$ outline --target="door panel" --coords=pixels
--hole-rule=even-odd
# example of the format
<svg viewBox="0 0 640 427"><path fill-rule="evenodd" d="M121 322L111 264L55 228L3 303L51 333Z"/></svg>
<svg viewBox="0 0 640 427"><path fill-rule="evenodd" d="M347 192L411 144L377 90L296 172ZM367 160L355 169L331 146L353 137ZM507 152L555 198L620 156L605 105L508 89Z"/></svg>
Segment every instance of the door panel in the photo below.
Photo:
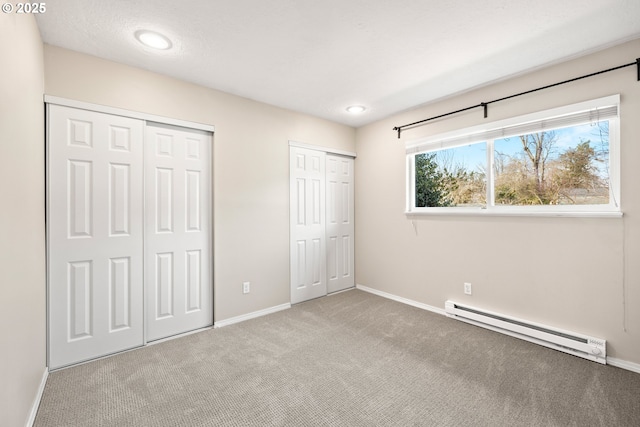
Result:
<svg viewBox="0 0 640 427"><path fill-rule="evenodd" d="M143 344L142 214L143 210L142 180L143 176L142 148L144 123L138 120L48 104L47 230L48 246L49 367L53 369L138 346Z"/></svg>
<svg viewBox="0 0 640 427"><path fill-rule="evenodd" d="M329 293L349 288L355 286L355 280L353 272L354 252L354 197L353 193L354 183L353 177L354 159L349 157L327 154L326 159L327 215L326 233L329 244L327 249L328 271L328 281L327 285Z"/></svg>
<svg viewBox="0 0 640 427"><path fill-rule="evenodd" d="M291 303L297 303L322 296L327 294L326 275L326 241L324 225L325 219L325 153L296 147L290 147L290 191L291 245L290 249L291 257Z"/></svg>
<svg viewBox="0 0 640 427"><path fill-rule="evenodd" d="M151 341L211 325L213 321L212 308L211 190L211 137L209 133L190 130L166 125L155 124L147 126L145 140L145 193L146 203L145 264L146 320L147 340Z"/></svg>
<svg viewBox="0 0 640 427"><path fill-rule="evenodd" d="M187 306L186 309L187 313L193 312L202 309L201 291L202 287L201 278L202 277L201 268L202 261L201 258L202 251L200 250L186 251L186 270L187 274L186 279Z"/></svg>
<svg viewBox="0 0 640 427"><path fill-rule="evenodd" d="M130 179L130 165L124 164L111 164L109 170L109 203L110 207L109 216L109 222L110 236L125 235L129 234L129 215L131 207L129 205L130 198L129 195L129 189L131 185Z"/></svg>
<svg viewBox="0 0 640 427"><path fill-rule="evenodd" d="M130 299L130 275L131 263L129 257L118 258L110 259L110 273L109 277L110 289L109 297L110 315L110 331L112 332L130 327L131 310Z"/></svg>

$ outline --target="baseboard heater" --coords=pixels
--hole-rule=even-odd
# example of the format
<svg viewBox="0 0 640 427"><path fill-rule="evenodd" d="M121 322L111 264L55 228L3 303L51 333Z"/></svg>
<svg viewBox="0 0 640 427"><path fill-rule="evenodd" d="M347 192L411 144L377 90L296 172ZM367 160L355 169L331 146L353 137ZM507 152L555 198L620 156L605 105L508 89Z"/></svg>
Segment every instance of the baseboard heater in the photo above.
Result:
<svg viewBox="0 0 640 427"><path fill-rule="evenodd" d="M580 357L606 365L606 340L587 336L550 327L463 305L450 301L446 301L445 306L446 315L453 318L515 337Z"/></svg>

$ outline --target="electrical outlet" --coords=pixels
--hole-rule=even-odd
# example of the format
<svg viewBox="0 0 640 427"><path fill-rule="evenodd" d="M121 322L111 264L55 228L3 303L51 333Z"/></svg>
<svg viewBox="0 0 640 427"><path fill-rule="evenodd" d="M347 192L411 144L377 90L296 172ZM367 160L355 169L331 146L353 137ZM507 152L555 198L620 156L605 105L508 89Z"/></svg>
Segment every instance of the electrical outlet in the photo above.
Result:
<svg viewBox="0 0 640 427"><path fill-rule="evenodd" d="M243 282L243 294L247 294L250 293L250 282Z"/></svg>
<svg viewBox="0 0 640 427"><path fill-rule="evenodd" d="M471 295L472 293L472 287L471 283L464 282L464 293L468 295Z"/></svg>

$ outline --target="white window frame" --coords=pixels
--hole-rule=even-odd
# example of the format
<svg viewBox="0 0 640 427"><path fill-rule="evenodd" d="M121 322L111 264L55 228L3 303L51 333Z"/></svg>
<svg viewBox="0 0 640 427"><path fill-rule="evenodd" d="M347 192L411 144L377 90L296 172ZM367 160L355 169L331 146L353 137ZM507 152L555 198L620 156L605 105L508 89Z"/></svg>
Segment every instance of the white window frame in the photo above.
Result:
<svg viewBox="0 0 640 427"><path fill-rule="evenodd" d="M620 202L620 129L619 123L620 109L620 94L610 96L471 127L406 142L406 214L411 216L418 215L475 215L538 216L598 217L622 217ZM502 138L598 121L609 120L609 203L596 205L546 205L514 206L494 205L494 140ZM415 155L471 144L485 141L487 145L487 207L415 207ZM608 116L601 118L599 113L607 111Z"/></svg>

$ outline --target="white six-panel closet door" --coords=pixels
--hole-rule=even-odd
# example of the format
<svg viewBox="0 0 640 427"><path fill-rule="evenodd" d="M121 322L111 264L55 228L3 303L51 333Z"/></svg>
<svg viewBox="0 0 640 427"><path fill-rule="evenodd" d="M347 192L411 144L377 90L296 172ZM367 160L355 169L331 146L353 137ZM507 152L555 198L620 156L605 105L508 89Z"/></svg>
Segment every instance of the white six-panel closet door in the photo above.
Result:
<svg viewBox="0 0 640 427"><path fill-rule="evenodd" d="M326 194L327 274L327 285L329 293L335 292L355 286L354 267L354 196L353 192L354 186L354 158L327 154L326 159Z"/></svg>
<svg viewBox="0 0 640 427"><path fill-rule="evenodd" d="M144 258L147 341L151 341L212 325L212 303L211 192L211 134L160 124L147 124L145 140L145 229Z"/></svg>
<svg viewBox="0 0 640 427"><path fill-rule="evenodd" d="M290 257L291 303L297 303L322 296L327 294L326 269L325 200L325 152L295 147L290 147L290 228L291 238Z"/></svg>
<svg viewBox="0 0 640 427"><path fill-rule="evenodd" d="M48 207L47 214L48 246L49 368L53 369L138 346L143 345L143 224L143 172L142 149L144 121L53 105L48 105Z"/></svg>

